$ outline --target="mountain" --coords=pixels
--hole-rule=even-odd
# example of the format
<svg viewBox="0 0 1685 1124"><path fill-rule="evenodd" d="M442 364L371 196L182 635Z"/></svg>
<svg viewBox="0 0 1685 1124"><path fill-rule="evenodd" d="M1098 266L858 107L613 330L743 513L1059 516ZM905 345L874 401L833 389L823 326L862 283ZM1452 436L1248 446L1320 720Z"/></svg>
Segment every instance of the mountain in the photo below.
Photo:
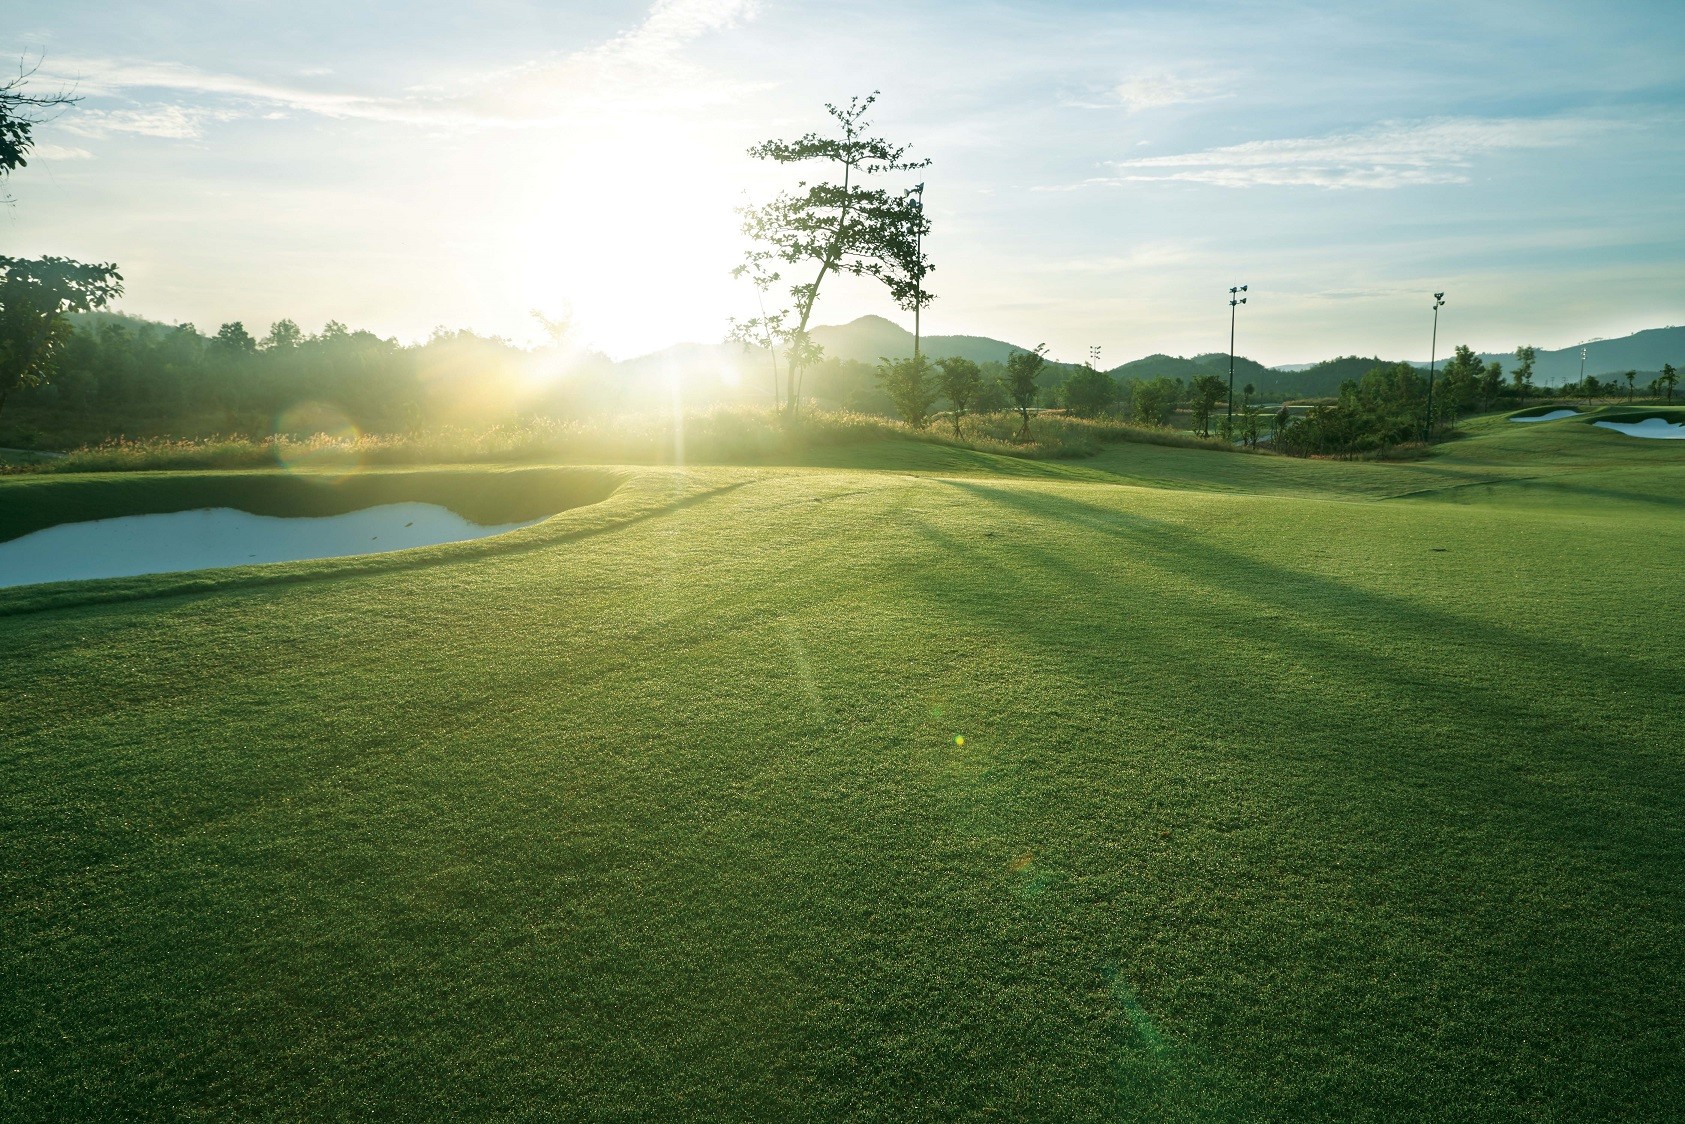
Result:
<svg viewBox="0 0 1685 1124"><path fill-rule="evenodd" d="M811 333L814 340L824 347L826 357L875 364L880 357L908 358L913 352L913 333L883 317L867 315L845 325L816 327ZM932 359L962 357L981 364L987 362L1004 362L1013 353L1027 348L986 337L962 335L932 335L921 338L920 353Z"/></svg>
<svg viewBox="0 0 1685 1124"><path fill-rule="evenodd" d="M1375 357L1344 356L1291 369L1277 368L1268 384L1272 393L1289 398L1331 397L1338 394L1340 385L1348 380L1360 380L1371 370L1377 367L1393 367L1395 362Z"/></svg>
<svg viewBox="0 0 1685 1124"><path fill-rule="evenodd" d="M1332 396L1346 379L1359 379L1375 366L1390 366L1398 361L1348 355L1315 363L1267 367L1243 356L1235 357L1236 388L1252 382L1261 398ZM1646 384L1666 362L1685 369L1685 326L1645 330L1617 339L1588 341L1586 371L1601 376L1637 369ZM846 324L814 328L812 337L824 347L827 358L875 365L880 357L902 358L912 355L912 332L880 316L865 316ZM646 374L673 369L705 368L737 372L758 386L768 365L764 354L733 345L685 344L620 363L623 373ZM1187 358L1156 353L1115 367L1108 372L1117 379L1168 377L1186 382L1201 373L1228 377L1228 354L1210 353ZM964 335L924 336L921 351L933 359L959 355L980 363L1003 362L1014 352L1028 348L988 337ZM1537 351L1534 380L1536 385L1560 385L1580 378L1580 344L1569 348ZM1051 363L1041 381L1047 387L1061 382L1077 365ZM1500 362L1508 372L1515 364L1513 353L1483 353L1482 360ZM1426 361L1412 364L1426 369Z"/></svg>
<svg viewBox="0 0 1685 1124"><path fill-rule="evenodd" d="M1558 385L1577 381L1581 374L1581 346L1586 350L1585 373L1600 376L1634 370L1645 376L1639 381L1646 384L1667 362L1678 368L1685 368L1685 326L1670 326L1640 331L1620 338L1595 340L1562 349L1537 351L1533 381L1537 385ZM1515 365L1515 358L1512 352L1507 354L1491 353L1481 355L1483 360L1501 362L1507 372Z"/></svg>
<svg viewBox="0 0 1685 1124"><path fill-rule="evenodd" d="M1190 358L1155 354L1114 367L1109 373L1116 379L1150 379L1163 376L1187 382L1198 375L1214 374L1227 380L1229 357L1226 353L1209 353ZM1237 388L1250 382L1261 389L1275 372L1250 358L1236 355L1235 360L1235 380Z"/></svg>
<svg viewBox="0 0 1685 1124"><path fill-rule="evenodd" d="M765 350L748 348L736 343L715 344L681 344L620 362L616 367L623 378L654 377L669 371L717 371L759 388L771 374ZM913 350L913 332L883 317L868 315L842 325L823 325L811 329L811 338L823 348L825 360L861 363L875 367L880 358L910 358ZM960 335L934 335L921 338L921 354L932 360L958 356L980 363L1004 363L1012 353L1030 349L987 337ZM1057 384L1078 366L1049 362L1040 380L1045 387Z"/></svg>

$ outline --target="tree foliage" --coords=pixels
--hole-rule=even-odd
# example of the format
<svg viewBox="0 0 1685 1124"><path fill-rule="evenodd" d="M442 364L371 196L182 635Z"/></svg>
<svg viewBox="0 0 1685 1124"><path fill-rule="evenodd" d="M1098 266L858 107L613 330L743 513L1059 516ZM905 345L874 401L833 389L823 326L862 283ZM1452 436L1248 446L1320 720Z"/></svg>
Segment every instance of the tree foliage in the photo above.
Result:
<svg viewBox="0 0 1685 1124"><path fill-rule="evenodd" d="M12 392L48 380L73 333L65 315L104 307L122 291L122 279L114 263L88 264L52 255L35 259L0 256L0 410ZM40 95L27 91L28 70L0 85L0 180L25 165L34 143L33 131L44 111L70 104L76 99L62 93Z"/></svg>
<svg viewBox="0 0 1685 1124"><path fill-rule="evenodd" d="M952 409L952 419L956 438L961 437L961 420L968 407L977 402L982 383L982 372L977 363L962 357L945 357L937 362L938 374L938 386L942 395L948 399Z"/></svg>
<svg viewBox="0 0 1685 1124"><path fill-rule="evenodd" d="M1108 409L1117 401L1118 387L1114 379L1105 372L1086 367L1067 377L1063 385L1063 396L1066 409L1075 416L1087 418L1095 417Z"/></svg>
<svg viewBox="0 0 1685 1124"><path fill-rule="evenodd" d="M1044 364L1047 346L1044 342L1031 351L1017 351L1009 356L1006 364L1005 387L1013 406L1021 413L1022 423L1021 436L1027 438L1029 434L1029 412L1034 405L1038 390L1037 378Z"/></svg>
<svg viewBox="0 0 1685 1124"><path fill-rule="evenodd" d="M66 315L104 307L122 291L122 280L114 264L87 264L60 257L33 259L0 257L0 409L11 392L47 381L72 334Z"/></svg>
<svg viewBox="0 0 1685 1124"><path fill-rule="evenodd" d="M33 71L21 68L17 76L0 84L0 180L28 164L27 156L34 146L34 129L53 110L74 104L79 99L62 91L43 94L29 91L28 83Z"/></svg>
<svg viewBox="0 0 1685 1124"><path fill-rule="evenodd" d="M796 191L784 191L763 206L743 208L743 231L753 245L734 274L749 277L764 289L782 279L781 268L812 270L812 278L791 285L792 307L774 318L763 313L757 331L781 336L787 350L786 405L794 409L802 370L812 362L808 332L823 283L832 273L874 278L883 284L897 305L907 310L929 303L934 297L921 286L932 267L921 253L919 239L930 229L922 205L907 195L871 183L876 177L923 168L929 161L907 159L908 148L871 135L868 114L877 93L851 99L847 106L825 105L839 135L809 133L794 141L770 140L751 147L749 156L782 164L819 163L830 178L798 182Z"/></svg>
<svg viewBox="0 0 1685 1124"><path fill-rule="evenodd" d="M1427 392L1427 380L1422 373L1407 363L1375 367L1360 380L1349 380L1343 385L1337 403L1315 405L1301 418L1277 416L1275 444L1283 451L1300 455L1323 455L1368 452L1421 438L1421 419Z"/></svg>
<svg viewBox="0 0 1685 1124"><path fill-rule="evenodd" d="M1209 436L1210 430L1210 419L1217 403L1222 400L1226 392L1226 385L1222 378L1214 374L1200 374L1193 379L1190 388L1190 405L1194 422L1202 435Z"/></svg>
<svg viewBox="0 0 1685 1124"><path fill-rule="evenodd" d="M1536 348L1530 345L1524 345L1517 348L1514 353L1517 363L1511 374L1517 396L1524 401L1532 392L1532 382L1536 359Z"/></svg>
<svg viewBox="0 0 1685 1124"><path fill-rule="evenodd" d="M939 395L930 361L922 356L896 360L882 358L877 369L878 382L894 402L897 412L904 421L915 428L923 428L928 422L931 408Z"/></svg>
<svg viewBox="0 0 1685 1124"><path fill-rule="evenodd" d="M304 334L298 324L290 319L284 318L273 323L266 337L258 346L262 350L270 351L277 350L291 350L296 348L304 341Z"/></svg>
<svg viewBox="0 0 1685 1124"><path fill-rule="evenodd" d="M1167 376L1159 376L1151 379L1134 381L1130 387L1131 415L1135 422L1145 425L1163 425L1169 420L1184 392L1180 382Z"/></svg>

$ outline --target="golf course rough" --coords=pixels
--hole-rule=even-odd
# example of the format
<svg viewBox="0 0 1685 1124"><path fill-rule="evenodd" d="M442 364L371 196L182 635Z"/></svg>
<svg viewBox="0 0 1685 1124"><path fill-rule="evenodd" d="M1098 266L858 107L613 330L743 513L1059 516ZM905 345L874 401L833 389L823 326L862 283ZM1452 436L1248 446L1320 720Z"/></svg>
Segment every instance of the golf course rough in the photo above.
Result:
<svg viewBox="0 0 1685 1124"><path fill-rule="evenodd" d="M1381 465L1120 445L1087 462L1036 464L910 442L872 445L827 467L613 469L613 494L505 538L535 537L518 550L463 543L253 584L250 567L187 586L165 577L60 587L60 600L0 597L10 696L0 716L4 1005L0 1010L0 1115L11 1120L465 1116L510 1119L1582 1120L1668 1118L1684 1100L1685 772L1681 770L1685 449L1577 425L1515 426L1493 416L1425 461ZM0 524L39 500L33 480L0 482Z"/></svg>

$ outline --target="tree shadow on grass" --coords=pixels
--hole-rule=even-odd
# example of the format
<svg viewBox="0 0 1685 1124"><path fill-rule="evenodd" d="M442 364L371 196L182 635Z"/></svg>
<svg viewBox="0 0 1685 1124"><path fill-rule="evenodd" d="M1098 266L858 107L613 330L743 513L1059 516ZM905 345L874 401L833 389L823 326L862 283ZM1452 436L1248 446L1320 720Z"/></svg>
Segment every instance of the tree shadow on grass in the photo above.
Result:
<svg viewBox="0 0 1685 1124"><path fill-rule="evenodd" d="M1156 587L1154 619L1210 620L1209 594L1255 590L1254 601L1277 614L1267 618L1227 612L1216 621L1224 634L1260 653L1272 652L1316 670L1322 691L1285 697L1269 681L1224 683L1223 689L1310 731L1334 721L1348 766L1385 774L1438 773L1486 810L1511 809L1510 823L1544 837L1566 832L1599 839L1621 838L1628 854L1649 851L1657 874L1674 860L1656 853L1649 827L1634 820L1635 806L1672 801L1678 793L1677 769L1653 746L1638 746L1611 720L1606 729L1592 725L1570 696L1520 699L1510 680L1474 679L1413 659L1387 641L1389 634L1454 638L1466 664L1495 669L1550 663L1546 677L1572 683L1599 664L1620 678L1623 694L1655 701L1673 697L1660 668L1440 611L1223 549L1163 521L1040 491L1028 493L971 482L944 482L1022 515L1090 528L1128 541L1129 559L1177 578L1184 589ZM979 548L926 525L919 532L948 552L995 572L983 587L1022 582L1027 570L1063 596L1092 596L1112 579L1098 567L1020 539ZM1069 621L995 598L954 598L949 585L914 574L908 579L947 610L971 612L998 627L1032 635L1050 656L1073 647ZM1379 687L1388 697L1387 728L1368 731L1394 744L1398 727L1420 725L1422 754L1405 760L1363 744L1345 702L1375 694ZM1084 649L1128 651L1132 621L1112 613L1096 613L1079 638ZM1447 740L1443 729L1461 715L1480 715L1482 727L1513 733L1482 756ZM1154 637L1186 654L1189 672L1211 666L1217 634L1188 632ZM1529 773L1557 775L1571 769L1580 799L1563 802L1560 788ZM1320 620L1368 623L1374 639L1313 625ZM1573 720L1574 734L1564 738L1561 728Z"/></svg>

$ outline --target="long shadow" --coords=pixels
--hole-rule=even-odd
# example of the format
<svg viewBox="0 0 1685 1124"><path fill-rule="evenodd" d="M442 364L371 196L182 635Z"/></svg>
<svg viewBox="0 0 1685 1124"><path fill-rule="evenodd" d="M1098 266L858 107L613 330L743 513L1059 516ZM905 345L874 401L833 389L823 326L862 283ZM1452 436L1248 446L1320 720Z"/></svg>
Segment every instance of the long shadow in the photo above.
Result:
<svg viewBox="0 0 1685 1124"><path fill-rule="evenodd" d="M1175 525L1144 516L1041 491L1030 494L971 481L945 480L944 484L984 499L1063 524L1076 524L1116 535L1137 531L1132 540L1175 572L1192 578L1202 573L1245 575L1245 588L1266 591L1271 604L1295 605L1301 611L1337 617L1351 614L1354 608L1395 617L1411 617L1414 626L1456 636L1500 637L1531 659L1542 648L1555 650L1557 661L1571 668L1582 668L1594 662L1619 667L1625 675L1643 681L1647 690L1672 692L1671 680L1662 669L1624 657L1506 628L1486 620L1473 620L1329 578L1273 564L1204 542ZM1208 583L1232 592L1235 586L1214 580Z"/></svg>
<svg viewBox="0 0 1685 1124"><path fill-rule="evenodd" d="M1560 492L1622 502L1675 508L1685 506L1685 494L1675 496L1657 492L1638 492L1577 482L1574 472L1490 481L1477 481L1440 488L1426 488L1385 497L1389 499L1432 499L1447 498L1453 493L1483 488L1490 489L1500 500L1512 488L1515 493L1538 492Z"/></svg>
<svg viewBox="0 0 1685 1124"><path fill-rule="evenodd" d="M1336 760L1328 750L1293 755L1295 779L1273 769L1272 777L1326 795L1338 789L1338 778L1364 776L1419 794L1424 777L1436 778L1433 786L1460 797L1440 818L1465 827L1468 808L1480 808L1493 842L1527 839L1535 846L1589 843L1594 850L1578 852L1579 861L1607 866L1610 877L1632 875L1637 868L1652 887L1667 884L1681 857L1657 846L1652 817L1637 810L1676 803L1680 784L1672 763L1632 752L1632 744L1582 729L1571 746L1539 736L1528 743L1535 756L1519 762L1514 740L1498 741L1485 756L1450 752L1442 734L1422 738L1420 754L1388 753L1393 741L1328 701L1372 692L1378 686L1421 684L1432 696L1406 702L1398 714L1399 722L1429 723L1442 713L1477 713L1518 734L1544 724L1540 711L1519 708L1498 690L1435 676L1434 672L1277 621L1267 625L1224 621L1230 634L1262 651L1272 646L1305 664L1328 668L1327 690L1285 705L1260 684L1253 685L1249 706L1235 691L1236 712L1275 714L1285 727L1320 736L1338 731L1348 752ZM998 628L1034 638L1043 659L1055 659L1073 644L1069 627L984 600L956 606ZM1111 625L1088 622L1082 647L1126 651L1131 636ZM1189 677L1211 666L1210 640L1184 646ZM956 608L951 588L931 581L920 590L949 612ZM1562 800L1548 778L1571 770L1577 787L1574 800ZM1093 591L1094 575L1071 569L1083 582L1061 578L1063 589ZM1239 726L1233 743L1242 759L1258 757ZM1177 605L1196 621L1201 602L1187 597ZM965 545L937 532L930 536L948 551ZM1091 662L1072 659L1073 670L1091 672ZM1057 567L1043 554L1037 562L1049 571ZM1333 787L1317 778L1336 778Z"/></svg>
<svg viewBox="0 0 1685 1124"><path fill-rule="evenodd" d="M1185 533L1149 518L1134 515L1125 526L1113 512L1062 497L1001 495L1002 489L955 484L986 499L1044 518L1104 526L1139 549L1136 558L1188 580L1232 593L1237 585L1268 590L1269 603L1318 618L1354 605L1414 633L1440 629L1486 651L1492 667L1521 667L1538 660L1541 648L1554 648L1557 672L1566 681L1587 666L1585 653L1573 647L1466 621L1311 575L1287 570L1189 540ZM1225 631L1264 650L1281 648L1360 692L1382 684L1420 684L1427 693L1408 702L1422 720L1444 712L1480 714L1511 730L1524 731L1545 726L1554 710L1568 718L1573 708L1531 700L1524 707L1509 688L1454 676L1389 654L1385 650L1280 619L1264 621L1238 616L1223 621ZM1549 824L1533 813L1521 817L1542 831L1561 831L1571 821L1605 839L1640 830L1631 813L1638 788L1658 800L1672 800L1680 789L1676 767L1656 753L1634 753L1631 741L1579 726L1571 750L1558 739L1536 739L1533 745L1545 764L1572 767L1587 796L1568 807L1552 801ZM1070 647L1069 623L991 599L959 599L943 583L914 574L908 579L947 610L965 611L999 627L1034 636L1047 653ZM1105 577L1050 551L1017 541L1009 549L1032 568L1071 591L1093 591ZM1525 782L1515 769L1512 748L1479 773L1480 796L1489 808L1514 807ZM928 525L920 531L945 551L965 552L970 560L1021 582L1025 566L1007 564ZM1085 622L1084 642L1124 650L1128 636L1113 617L1099 615ZM1658 698L1672 697L1659 670L1616 660L1636 674L1628 689ZM1445 771L1438 743L1428 742L1424 756L1404 762L1379 760L1354 748L1353 759L1375 769L1402 764ZM1168 595L1155 592L1196 621L1209 605L1196 595ZM1188 645L1190 666L1210 665L1209 639ZM1471 760L1458 756L1458 785L1469 787ZM1633 835L1633 850L1655 850L1653 837ZM1320 709L1313 700L1305 700L1315 718ZM1664 865L1674 860L1655 854L1655 862Z"/></svg>

